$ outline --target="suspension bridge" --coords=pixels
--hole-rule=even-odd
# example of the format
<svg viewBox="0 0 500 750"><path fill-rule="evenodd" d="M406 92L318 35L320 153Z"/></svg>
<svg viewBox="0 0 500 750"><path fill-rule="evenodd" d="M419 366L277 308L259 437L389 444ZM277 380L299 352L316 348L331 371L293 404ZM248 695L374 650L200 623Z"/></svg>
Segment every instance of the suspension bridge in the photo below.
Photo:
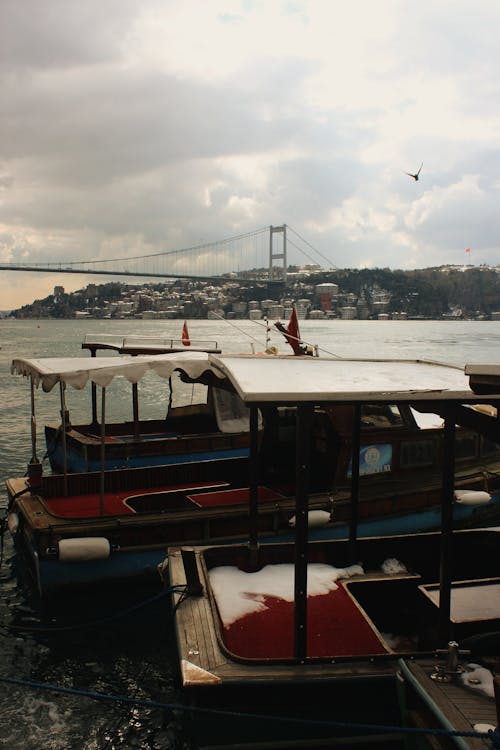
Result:
<svg viewBox="0 0 500 750"><path fill-rule="evenodd" d="M280 226L269 226L218 241L203 243L190 247L138 256L74 261L53 261L0 263L0 270L45 273L91 274L111 276L126 276L156 278L179 278L217 281L236 275L241 283L264 282L270 284L286 284L290 250L292 247L296 264L311 263L318 266L325 262L332 268L331 261L311 245L292 228L285 224Z"/></svg>

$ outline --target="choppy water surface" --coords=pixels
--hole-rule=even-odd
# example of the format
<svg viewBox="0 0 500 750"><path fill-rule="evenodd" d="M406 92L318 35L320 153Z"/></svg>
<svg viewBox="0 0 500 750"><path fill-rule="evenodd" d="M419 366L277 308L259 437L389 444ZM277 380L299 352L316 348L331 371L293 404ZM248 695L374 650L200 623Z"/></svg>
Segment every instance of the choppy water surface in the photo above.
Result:
<svg viewBox="0 0 500 750"><path fill-rule="evenodd" d="M19 578L11 542L6 534L0 578L0 634L1 644L0 677L47 683L94 692L165 702L176 699L173 683L174 662L168 626L166 602L158 601L135 611L132 605L146 600L152 592L117 588L111 595L66 598L50 609L41 608ZM45 750L133 748L160 750L182 746L183 740L171 715L163 709L94 700L84 697L36 690L0 682L0 747ZM179 338L183 321L0 321L0 510L6 507L6 497L3 487L6 477L23 475L31 455L29 381L10 374L10 362L17 357L81 356L81 344L86 333L140 334ZM303 339L320 347L322 354L357 357L416 358L462 365L468 362L500 362L500 322L336 321L300 321ZM266 343L266 325L248 321L189 321L191 339L216 340L223 351L263 351ZM168 395L164 383L153 375L140 384L142 418L152 418L167 408ZM59 392L49 394L37 393L38 457L43 457L43 423L59 418ZM108 399L110 418L130 415L130 385L114 383ZM89 394L68 390L68 403L74 422L88 414ZM285 352L287 348L278 332L271 332L271 342ZM94 622L94 626L81 629L80 624Z"/></svg>

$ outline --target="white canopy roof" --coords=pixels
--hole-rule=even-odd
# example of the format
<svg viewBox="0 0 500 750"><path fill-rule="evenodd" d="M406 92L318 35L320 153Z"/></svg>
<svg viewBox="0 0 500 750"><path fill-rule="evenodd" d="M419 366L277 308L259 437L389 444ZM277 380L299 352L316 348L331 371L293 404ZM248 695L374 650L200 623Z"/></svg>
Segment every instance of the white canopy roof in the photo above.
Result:
<svg viewBox="0 0 500 750"><path fill-rule="evenodd" d="M183 352L175 354L162 354L139 356L119 355L107 357L46 358L40 359L14 359L11 366L11 372L31 377L36 386L40 384L45 392L50 391L58 381L78 389L83 389L89 380L106 388L116 376L121 376L133 383L137 382L148 372L153 371L164 378L168 378L176 370L183 370L191 379L197 379L207 370L212 369L206 352ZM215 374L221 378L225 376L218 370Z"/></svg>
<svg viewBox="0 0 500 750"><path fill-rule="evenodd" d="M461 368L437 363L414 360L354 360L288 356L257 356L253 355L223 356L210 355L210 361L215 370L224 374L233 384L237 392L247 404L269 402L284 403L349 401L353 402L439 400L448 400L477 402L494 400L495 396L479 396L470 389L468 378Z"/></svg>
<svg viewBox="0 0 500 750"><path fill-rule="evenodd" d="M182 371L192 379L200 378L204 372L210 372L219 378L227 377L245 403L353 402L437 400L453 400L463 402L474 402L500 400L500 395L476 395L469 386L469 379L461 368L442 364L417 360L353 360L310 357L263 355L219 355L202 352L181 352L183 353L129 356L28 359L15 359L12 363L11 372L32 377L37 387L40 383L44 391L50 391L59 381L80 390L90 381L104 387L108 386L114 377L121 376L132 382L137 382L148 372L153 371L167 379L175 370Z"/></svg>

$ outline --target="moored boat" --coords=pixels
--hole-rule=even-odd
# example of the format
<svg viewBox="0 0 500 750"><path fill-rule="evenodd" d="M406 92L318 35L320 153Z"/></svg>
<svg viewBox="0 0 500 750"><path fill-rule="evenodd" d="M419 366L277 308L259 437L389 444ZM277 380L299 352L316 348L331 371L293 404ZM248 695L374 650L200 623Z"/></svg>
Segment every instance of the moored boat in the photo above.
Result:
<svg viewBox="0 0 500 750"><path fill-rule="evenodd" d="M456 424L469 419L470 404L485 402L486 396L474 393L465 374L427 363L363 363L363 379L356 379L356 364L336 361L325 365L313 382L305 382L301 365L291 368L283 364L282 389L271 389L262 374L274 367L270 362L245 368L241 361L222 357L219 365L250 410L274 404L294 403L297 409L296 432L296 531L293 543L260 544L258 533L251 529L247 545L169 548L167 574L171 590L178 656L180 692L187 711L187 728L196 747L269 748L363 746L406 747L412 731L421 729L420 739L429 738L428 747L478 747L489 735L479 726L498 724L493 699L457 721L458 699L440 701L441 720L429 721L429 686L416 687L415 673L425 672L432 661L435 684L449 682L467 695L478 668L488 672L500 663L500 529L453 530ZM366 403L405 403L417 407L425 404L444 416L440 531L425 533L367 538L358 537L360 474L358 443L353 441L352 469L353 487L349 539L311 542L308 524L310 485L313 475L310 429L315 406L348 404L358 411ZM475 428L498 440L498 419L478 411ZM490 388L488 396L494 404L500 401L500 383L497 379L497 392ZM258 486L261 479L256 462L249 487Z"/></svg>
<svg viewBox="0 0 500 750"><path fill-rule="evenodd" d="M435 370L445 374L473 404L470 391L465 390L461 370L425 364L426 377L413 399L394 390L387 397L387 377L401 366L409 376L416 363L366 362L321 359L314 357L245 356L229 358L197 351L175 354L13 361L13 372L29 377L32 406L32 456L26 477L8 478L9 525L41 592L64 586L112 580L155 570L169 544L184 543L234 542L245 538L248 528L248 498L259 511L251 515L256 532L266 538L289 538L293 532L297 465L295 427L300 417L295 397L297 388L309 383L311 403L320 388L324 396L311 411L309 434L311 457L309 521L314 538L346 537L354 500L361 497L355 516L359 534L400 533L411 523L435 528L441 479L438 469L443 449L443 431L430 437L414 422L406 424L403 416L376 428L362 423L385 407L393 415L412 415L411 408L428 409L426 384ZM172 408L161 426L170 436L170 456L183 458L155 466L109 470L109 458L114 439L106 420L106 397L115 380L135 383L152 371L167 380L177 372L183 381L205 383L219 411L220 431L203 435L198 427L188 436L174 425ZM76 430L66 420L68 386L83 389L88 384L101 389L101 410L92 443L101 471L43 475L36 449L35 386L47 392L59 385L63 423L60 439L62 465L67 466L68 447ZM456 524L494 522L498 517L498 502L483 490L484 464L473 472L457 460L453 491L461 484L466 495L452 506ZM349 402L351 430L338 428L347 413L342 402L332 404L331 393L340 377L356 383L356 370L365 376L369 369L386 378L384 395L364 391L369 405L361 412ZM243 384L258 368L260 381L268 390L258 409L249 408L225 368L228 360L241 363ZM399 466L403 448L410 454L413 440L420 451L423 432L436 453L431 466ZM455 414L458 421L474 420L473 426L492 431L497 420L489 414L464 407ZM258 487L250 487L248 476L256 463L262 479ZM346 458L352 446L360 459L354 463ZM485 395L478 402L489 403ZM285 394L276 401L276 392Z"/></svg>
<svg viewBox="0 0 500 750"><path fill-rule="evenodd" d="M222 422L220 399L216 398L208 386L200 386L186 398L187 388L174 373L168 379L168 404L164 407L165 413L162 418L143 420L140 415L141 401L137 382L131 383L130 398L130 419L125 421L107 420L104 469L112 469L159 465L232 456L244 456L248 454L248 441L244 430L230 432ZM65 422L50 423L44 426L47 458L53 472L86 472L99 471L102 467L96 385L92 383L89 401L90 413L87 422L71 424L71 414L66 403L63 411ZM152 336L101 334L86 334L81 349L90 351L91 357L97 357L99 352L108 354L112 351L122 355L178 354L183 352L220 353L217 341L191 340L185 321L180 339L161 336ZM73 359L75 368L79 363Z"/></svg>

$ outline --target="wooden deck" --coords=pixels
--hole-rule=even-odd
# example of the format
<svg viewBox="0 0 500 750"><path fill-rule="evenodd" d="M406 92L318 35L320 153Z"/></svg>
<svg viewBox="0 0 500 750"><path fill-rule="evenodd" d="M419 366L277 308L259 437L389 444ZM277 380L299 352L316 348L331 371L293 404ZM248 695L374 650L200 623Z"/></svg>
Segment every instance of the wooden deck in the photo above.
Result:
<svg viewBox="0 0 500 750"><path fill-rule="evenodd" d="M474 731L474 727L479 724L497 726L495 701L465 688L457 682L439 682L432 680L430 676L435 670L436 660L424 660L418 659L418 661L405 661L406 666L412 677L427 695L440 714L445 717L450 726L455 730L463 732L469 732ZM471 750L483 750L491 747L491 740L479 738L462 738L462 747L467 747ZM418 724L423 722L417 718L417 713L410 709L410 717ZM443 747L440 743L436 747Z"/></svg>
<svg viewBox="0 0 500 750"><path fill-rule="evenodd" d="M183 687L197 687L227 683L237 684L283 680L295 680L299 683L312 679L353 678L357 676L368 679L391 677L395 674L395 662L391 660L374 662L370 659L345 663L326 660L308 664L299 664L292 660L267 663L263 660L233 658L225 648L220 634L217 630L217 619L214 615L215 605L210 596L189 596L177 609L175 619ZM170 581L181 586L187 584L185 571L180 548L169 549L168 561ZM195 552L196 564L200 579L204 580L203 564L199 548ZM178 605L181 594L174 594L174 604Z"/></svg>

